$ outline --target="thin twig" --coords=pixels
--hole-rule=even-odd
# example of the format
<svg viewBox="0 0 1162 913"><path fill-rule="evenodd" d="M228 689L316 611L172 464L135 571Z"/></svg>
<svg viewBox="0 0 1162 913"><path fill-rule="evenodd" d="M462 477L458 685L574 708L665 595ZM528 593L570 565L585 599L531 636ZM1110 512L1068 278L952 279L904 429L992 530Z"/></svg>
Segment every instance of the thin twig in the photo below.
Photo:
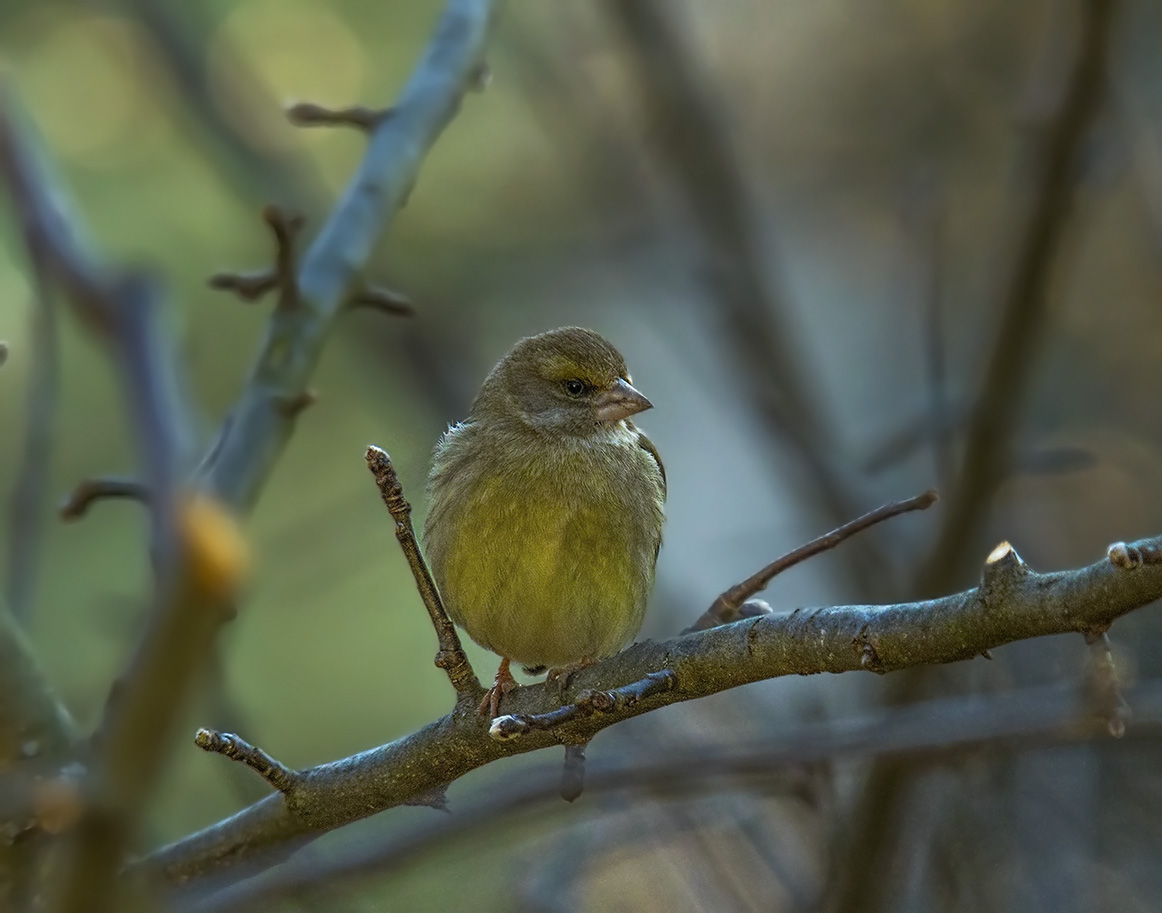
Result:
<svg viewBox="0 0 1162 913"><path fill-rule="evenodd" d="M208 281L209 286L217 290L233 292L244 301L251 302L260 300L268 293L279 287L279 277L273 268L246 273L222 272L213 274Z"/></svg>
<svg viewBox="0 0 1162 913"><path fill-rule="evenodd" d="M411 506L404 498L401 484L387 453L378 447L369 446L365 455L366 462L375 479L385 505L394 521L397 539L412 572L418 590L436 632L439 648L434 664L446 672L459 700L478 701L483 690L468 660L454 626L447 614L429 570L419 548L410 519Z"/></svg>
<svg viewBox="0 0 1162 913"><path fill-rule="evenodd" d="M196 732L194 741L197 746L208 752L218 753L243 764L253 770L279 792L285 794L292 789L300 778L299 773L287 767L260 748L252 745L237 735L204 728Z"/></svg>
<svg viewBox="0 0 1162 913"><path fill-rule="evenodd" d="M122 477L100 477L82 480L58 508L58 514L61 519L67 522L75 521L83 517L97 501L112 499L129 499L145 504L149 504L150 496L148 488L138 480Z"/></svg>
<svg viewBox="0 0 1162 913"><path fill-rule="evenodd" d="M392 108L373 109L362 106L334 109L308 102L299 102L288 107L285 113L291 123L299 127L340 126L354 127L365 132L370 132L392 113Z"/></svg>
<svg viewBox="0 0 1162 913"><path fill-rule="evenodd" d="M367 287L351 296L348 306L353 309L366 308L394 316L412 317L415 313L415 309L411 300L405 295L397 291L380 287Z"/></svg>
<svg viewBox="0 0 1162 913"><path fill-rule="evenodd" d="M501 741L511 740L535 731L547 731L557 729L576 720L587 718L596 714L608 714L627 708L656 695L675 689L678 685L678 678L670 669L649 673L641 679L621 687L602 691L586 691L581 693L573 703L549 712L528 715L524 714L503 715L492 720L489 733L492 738Z"/></svg>
<svg viewBox="0 0 1162 913"><path fill-rule="evenodd" d="M33 608L49 481L53 433L59 384L59 351L56 322L56 305L52 298L43 258L33 253L31 260L34 293L30 317L32 362L29 369L23 453L11 497L10 545L8 559L8 606L14 617L23 624L28 624Z"/></svg>
<svg viewBox="0 0 1162 913"><path fill-rule="evenodd" d="M707 610L684 633L703 630L739 619L741 609L747 600L765 588L775 576L805 560L837 546L847 539L877 524L907 512L927 509L938 500L937 491L930 490L912 498L884 505L854 520L787 553L748 578L719 595Z"/></svg>
<svg viewBox="0 0 1162 913"><path fill-rule="evenodd" d="M632 760L616 754L593 764L587 775L586 797L609 793L656 797L685 797L695 792L730 790L795 795L805 791L812 766L857 758L886 756L927 764L944 764L969 752L1006 752L1052 744L1098 741L1105 729L1086 714L1074 686L1036 686L1005 694L937 699L900 709L889 716L875 713L853 719L813 722L773 732L757 741L692 749L677 744ZM307 886L323 884L335 887L357 877L395 873L458 840L470 840L483 832L492 832L507 818L533 814L540 823L560 805L555 767L547 765L483 791L454 815L428 820L401 832L394 829L332 854L215 892L214 880L208 880L183 913L253 909L256 904L290 896ZM1162 682L1154 680L1138 685L1127 695L1137 710L1126 737L1156 740L1162 731Z"/></svg>

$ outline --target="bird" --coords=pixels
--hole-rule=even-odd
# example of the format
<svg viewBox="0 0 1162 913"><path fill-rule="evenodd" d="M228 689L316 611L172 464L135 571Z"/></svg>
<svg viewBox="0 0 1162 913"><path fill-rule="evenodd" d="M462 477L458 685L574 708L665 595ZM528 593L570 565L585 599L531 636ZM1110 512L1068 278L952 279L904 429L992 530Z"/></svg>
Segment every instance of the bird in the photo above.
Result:
<svg viewBox="0 0 1162 913"><path fill-rule="evenodd" d="M640 631L661 545L666 487L665 471L656 447L629 419L653 405L633 384L623 356L598 333L579 327L565 327L520 339L485 378L466 419L449 427L436 445L428 481L429 507L421 537L430 569L449 617L480 645L502 657L494 681L479 705L480 716L498 717L501 699L518 686L509 666L515 662L532 675L549 669L549 679L565 685L574 671L620 651Z"/></svg>

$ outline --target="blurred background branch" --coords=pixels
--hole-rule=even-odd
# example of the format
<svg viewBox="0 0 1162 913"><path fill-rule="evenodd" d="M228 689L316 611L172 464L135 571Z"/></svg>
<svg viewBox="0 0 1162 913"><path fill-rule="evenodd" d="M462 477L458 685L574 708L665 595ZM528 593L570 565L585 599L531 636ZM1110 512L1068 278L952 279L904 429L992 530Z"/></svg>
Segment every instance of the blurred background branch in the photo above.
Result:
<svg viewBox="0 0 1162 913"><path fill-rule="evenodd" d="M668 637L723 588L818 532L937 479L952 508L903 519L776 579L765 596L778 611L798 605L904 601L969 586L983 551L1006 537L1037 567L1078 567L1112 540L1155 534L1162 505L1162 439L1155 418L1158 275L1159 12L1151 2L1054 0L1018 7L999 2L671 5L573 1L509 8L488 53L494 89L459 115L454 140L437 145L388 245L373 243L342 297L342 310L381 276L409 292L379 297L384 312L415 311L415 321L323 318L308 369L276 394L249 365L267 322L264 312L197 289L215 268L263 265L269 242L244 215L273 202L315 231L365 151L356 131L289 129L279 105L305 98L331 112L396 95L444 4L241 0L197 7L154 0L4 4L0 51L111 264L146 258L183 293L155 330L206 412L184 405L174 479L188 478L189 440L208 440L246 381L264 388L262 467L230 496L248 509L264 493L248 527L260 560L239 619L225 630L176 726L240 731L298 771L416 730L447 711L448 688L425 661L432 638L403 560L389 547L356 457L371 439L387 444L416 508L431 446L444 424L462 417L483 373L516 337L566 323L594 326L623 348L656 408L645 421L672 478L659 582L643 636ZM430 809L400 809L327 836L240 890L257 899L265 879L299 887L273 901L354 910L384 902L424 912L461 904L466 884L478 909L810 910L854 887L859 909L978 911L1152 910L1162 883L1157 742L1130 723L1121 742L1089 737L1151 706L1134 681L1161 675L1157 613L1139 612L1110 632L1006 646L982 661L889 676L787 677L644 716L605 731L590 749L590 791L566 811L485 816L539 775L553 792L560 764L509 758L449 788L449 808L481 828L458 841L455 816L425 830ZM112 508L68 527L49 522L48 499L87 479L129 482L128 494L152 494L131 416L92 336L63 319L46 338L25 310L43 298L19 225L0 226L0 334L12 347L0 380L0 464L18 521L2 528L6 592L21 615L0 708L78 722L36 757L2 761L50 785L38 794L44 824L67 828L78 796L69 746L104 714L104 682L116 680L158 603L165 549L142 549L147 511ZM759 776L672 799L649 791L656 751L724 763L752 746L836 733L862 718L868 750L819 758L793 799ZM245 770L188 748L148 772L158 783L142 813L141 850L183 838L263 795L265 783ZM1040 740L1034 714L1010 737L982 729L981 749L916 759L892 754L894 724L948 699L931 733L955 739L1047 686L1078 694L1079 739ZM25 873L47 840L39 829L0 851L4 871ZM57 346L57 392L46 386L45 341ZM329 888L329 878L365 860L367 876ZM52 460L24 459L52 428ZM284 435L322 391L291 447ZM226 428L210 454L246 443ZM601 770L634 784L605 793ZM408 867L389 861L415 842Z"/></svg>

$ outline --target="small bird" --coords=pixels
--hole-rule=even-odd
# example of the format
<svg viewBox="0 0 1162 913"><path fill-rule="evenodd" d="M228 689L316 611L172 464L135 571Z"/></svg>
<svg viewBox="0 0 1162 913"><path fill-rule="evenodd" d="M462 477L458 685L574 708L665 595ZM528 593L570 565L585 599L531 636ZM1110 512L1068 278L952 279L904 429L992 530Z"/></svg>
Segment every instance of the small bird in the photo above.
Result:
<svg viewBox="0 0 1162 913"><path fill-rule="evenodd" d="M514 661L533 674L548 666L550 678L567 680L575 670L620 651L640 629L660 547L666 486L664 470L656 448L628 419L653 405L632 386L624 358L608 341L588 329L566 327L519 340L486 377L466 420L450 427L436 446L429 481L430 506L422 536L430 568L449 615L477 643L502 656L494 683L480 706L480 714L497 717L501 698L518 686L509 668Z"/></svg>

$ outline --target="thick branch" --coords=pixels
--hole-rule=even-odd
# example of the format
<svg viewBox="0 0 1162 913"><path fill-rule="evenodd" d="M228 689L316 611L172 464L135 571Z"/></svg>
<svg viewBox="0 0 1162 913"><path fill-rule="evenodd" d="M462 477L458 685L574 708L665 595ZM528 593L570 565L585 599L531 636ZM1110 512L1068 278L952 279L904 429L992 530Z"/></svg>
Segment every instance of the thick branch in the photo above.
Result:
<svg viewBox="0 0 1162 913"><path fill-rule="evenodd" d="M1015 640L1060 633L1101 630L1126 613L1162 597L1162 565L1146 561L1126 570L1108 558L1076 571L1035 574L1008 548L997 550L986 565L979 588L942 598L911 604L800 609L788 615L760 617L657 643L640 643L611 658L575 673L576 686L592 691L610 691L647 678L652 673L671 670L676 687L607 712L580 717L551 732L533 731L507 743L491 739L471 708L463 706L415 734L349 758L300 772L302 779L283 796L274 795L205 830L159 850L133 867L176 882L246 860L269 865L273 855L312 836L405 802L499 758L565 742L583 742L607 726L669 704L698 698L752 682L786 675L869 670L884 672L916 665L960 661ZM534 684L509 695L509 712L530 717L558 709L556 689ZM1157 555L1162 546L1161 537L1128 546L1110 547L1113 554Z"/></svg>
<svg viewBox="0 0 1162 913"><path fill-rule="evenodd" d="M406 201L426 153L451 120L479 70L498 0L450 0L422 61L401 94L391 116L382 120L369 132L369 146L359 170L303 258L297 274L298 300L296 308L275 312L248 384L200 472L206 486L236 508L250 507L294 428L294 419L280 404L294 399L305 388L331 328L345 304L379 238Z"/></svg>
<svg viewBox="0 0 1162 913"><path fill-rule="evenodd" d="M671 745L643 760L604 756L589 772L585 794L639 792L652 797L734 789L797 792L808 786L803 781L811 765L868 756L889 757L914 763L948 764L949 759L974 751L1009 751L1035 746L1093 740L1105 732L1103 720L1086 716L1076 688L1054 685L996 695L934 700L900 709L887 717L878 713L858 719L818 722L775 732L754 743L706 749ZM534 814L541 825L554 809L562 811L555 772L545 768L483 792L453 815L431 818L411 828L371 837L347 849L215 892L212 883L199 886L198 900L182 912L245 910L324 883L333 889L350 879L398 871L449 845L449 841L471 839L496 829L500 819ZM1162 683L1152 681L1136 686L1128 695L1136 712L1126 735L1155 741L1162 732Z"/></svg>

